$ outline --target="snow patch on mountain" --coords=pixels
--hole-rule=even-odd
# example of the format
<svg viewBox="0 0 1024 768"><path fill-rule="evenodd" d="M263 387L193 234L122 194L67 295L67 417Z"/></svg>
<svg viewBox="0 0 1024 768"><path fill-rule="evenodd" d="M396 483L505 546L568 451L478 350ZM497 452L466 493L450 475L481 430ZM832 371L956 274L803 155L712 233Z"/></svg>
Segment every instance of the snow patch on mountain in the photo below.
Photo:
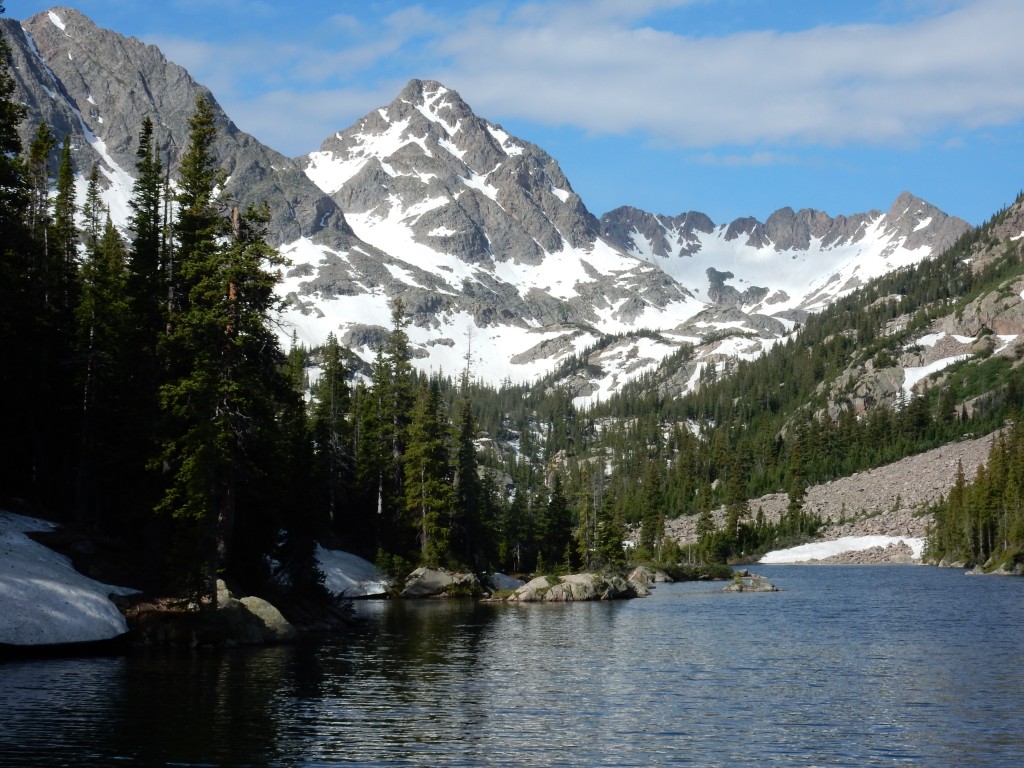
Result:
<svg viewBox="0 0 1024 768"><path fill-rule="evenodd" d="M47 15L49 19L53 24L55 26L63 32L67 32L66 26L64 22L61 18L55 11L51 10L52 11L48 11Z"/></svg>

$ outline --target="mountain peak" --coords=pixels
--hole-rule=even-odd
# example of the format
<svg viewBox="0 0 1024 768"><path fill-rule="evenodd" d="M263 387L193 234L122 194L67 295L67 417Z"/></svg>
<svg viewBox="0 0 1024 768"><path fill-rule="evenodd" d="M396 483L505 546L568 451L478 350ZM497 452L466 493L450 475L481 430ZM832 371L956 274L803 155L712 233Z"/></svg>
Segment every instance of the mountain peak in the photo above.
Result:
<svg viewBox="0 0 1024 768"><path fill-rule="evenodd" d="M400 93L396 100L420 104L428 103L441 96L450 95L461 104L462 100L457 92L449 88L439 81L427 79L418 79L414 78L409 81Z"/></svg>
<svg viewBox="0 0 1024 768"><path fill-rule="evenodd" d="M41 17L45 17L55 26L65 32L68 25L94 27L96 26L92 20L76 9L65 6L54 6L47 10L39 13L32 17L34 19Z"/></svg>

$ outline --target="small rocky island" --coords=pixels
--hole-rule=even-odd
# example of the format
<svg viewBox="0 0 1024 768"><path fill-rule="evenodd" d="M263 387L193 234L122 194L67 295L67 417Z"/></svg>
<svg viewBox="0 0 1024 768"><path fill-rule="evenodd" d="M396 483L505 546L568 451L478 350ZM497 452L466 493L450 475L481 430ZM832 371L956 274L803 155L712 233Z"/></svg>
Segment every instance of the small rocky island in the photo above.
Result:
<svg viewBox="0 0 1024 768"><path fill-rule="evenodd" d="M769 592L776 592L781 591L764 576L759 574L751 574L747 572L737 572L732 583L725 587L722 591L729 592L756 592L760 593Z"/></svg>
<svg viewBox="0 0 1024 768"><path fill-rule="evenodd" d="M504 599L508 602L568 602L625 599L650 596L650 589L646 585L618 575L587 573L559 576L538 576L517 589Z"/></svg>

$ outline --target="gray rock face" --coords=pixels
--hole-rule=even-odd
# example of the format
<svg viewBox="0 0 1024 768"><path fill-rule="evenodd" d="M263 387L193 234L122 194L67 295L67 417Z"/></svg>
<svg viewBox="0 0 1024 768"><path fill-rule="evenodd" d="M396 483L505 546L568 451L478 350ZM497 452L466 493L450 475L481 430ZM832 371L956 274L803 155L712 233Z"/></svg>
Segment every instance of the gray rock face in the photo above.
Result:
<svg viewBox="0 0 1024 768"><path fill-rule="evenodd" d="M770 289L763 287L751 287L742 292L732 286L726 285L726 281L734 277L733 272L721 272L710 266L706 271L709 284L708 297L714 304L739 307L757 303L768 295Z"/></svg>
<svg viewBox="0 0 1024 768"><path fill-rule="evenodd" d="M299 303L360 290L379 290L389 297L400 293L416 327L437 327L456 313L470 314L478 327L514 326L547 328L568 324L592 329L600 321L602 311L621 322L632 322L651 307L663 307L688 293L660 269L618 253L626 268L599 269L583 257L581 265L586 277L558 290L540 275L563 269L545 264L572 249L610 248L600 239L597 220L585 207L554 159L535 145L507 134L503 129L476 116L456 92L434 81L412 80L395 100L324 141L319 150L303 159L305 171L354 221L381 222L405 230L413 243L454 258L472 268L458 287L405 261L375 254L373 263L356 263L355 254L310 268L315 272L295 294ZM527 284L511 284L501 275L504 264L539 268ZM409 301L417 289L425 289L444 299ZM377 225L364 227L369 241ZM406 273L402 280L392 277L399 272ZM409 277L416 286L410 294Z"/></svg>
<svg viewBox="0 0 1024 768"><path fill-rule="evenodd" d="M144 117L153 119L155 143L174 174L188 137L187 123L194 111L197 97L210 98L221 130L213 150L229 177L224 194L246 202L268 201L272 210L269 237L274 244L316 235L329 242L348 242L354 238L336 204L305 177L298 163L270 149L236 127L218 105L209 90L194 81L184 69L168 61L157 48L101 28L73 8L58 7L18 23L9 19L0 19L4 35L13 48L14 72L20 98L29 108L29 120L21 127L23 143L27 146L40 119L45 119L57 136L72 135L72 155L78 172L86 177L95 162L113 173L119 169L133 175L139 131ZM102 141L104 152L100 153L96 138Z"/></svg>
<svg viewBox="0 0 1024 768"><path fill-rule="evenodd" d="M637 566L627 577L627 581L647 587L659 583L671 583L673 580L668 575L661 571L654 570L645 566Z"/></svg>
<svg viewBox="0 0 1024 768"><path fill-rule="evenodd" d="M1001 336L1013 336L1024 333L1024 279L1019 279L1004 289L993 291L977 298L971 302L959 313L944 318L939 327L942 331L956 335L974 337L986 330Z"/></svg>
<svg viewBox="0 0 1024 768"><path fill-rule="evenodd" d="M913 249L925 247L932 248L937 253L946 249L969 229L965 222L955 217L949 216L932 205L908 192L902 192L894 202L886 216L885 221L889 232L896 236L906 238L905 247Z"/></svg>
<svg viewBox="0 0 1024 768"><path fill-rule="evenodd" d="M706 214L691 211L672 217L654 214L629 206L623 206L601 216L599 223L601 236L609 241L627 249L636 245L636 236L649 243L655 256L690 255L700 249L700 243L696 236L697 231L710 235L716 227Z"/></svg>

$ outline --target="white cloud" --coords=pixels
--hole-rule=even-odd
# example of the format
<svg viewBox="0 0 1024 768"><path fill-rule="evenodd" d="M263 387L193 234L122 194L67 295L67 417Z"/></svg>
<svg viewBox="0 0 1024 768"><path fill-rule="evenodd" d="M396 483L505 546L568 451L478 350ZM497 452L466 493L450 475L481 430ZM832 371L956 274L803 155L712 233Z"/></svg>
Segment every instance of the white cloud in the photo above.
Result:
<svg viewBox="0 0 1024 768"><path fill-rule="evenodd" d="M648 28L631 28L572 5L577 12L564 11L544 22L467 28L442 42L452 59L450 78L470 101L488 113L499 111L553 124L572 124L594 132L616 133L637 130L687 146L781 142L840 144L850 142L899 143L948 126L971 128L1014 121L1024 115L1024 48L1019 41L1019 30L1024 28L1024 4L1011 0L979 0L952 12L898 25L823 27L797 32L744 32L725 37L699 38Z"/></svg>
<svg viewBox="0 0 1024 768"><path fill-rule="evenodd" d="M301 41L287 41L284 36L207 46L173 39L155 41L213 90L239 124L269 143L296 154L319 145L325 123L334 131L391 99L410 77L436 77L459 91L476 110L496 120L518 119L576 127L592 135L638 133L663 146L689 147L875 144L900 146L943 132L960 133L1014 123L1024 118L1024 49L1019 40L1024 24L1024 4L1016 0L893 0L914 13L901 23L823 26L797 31L745 31L719 36L698 36L663 25L682 6L701 5L701 13L727 12L706 0L600 0L596 2L543 2L516 6L490 4L468 8L458 16L449 6L411 5L377 21L355 9L329 19ZM719 162L764 164L786 159L775 153L719 158ZM296 113L310 118L297 129Z"/></svg>

